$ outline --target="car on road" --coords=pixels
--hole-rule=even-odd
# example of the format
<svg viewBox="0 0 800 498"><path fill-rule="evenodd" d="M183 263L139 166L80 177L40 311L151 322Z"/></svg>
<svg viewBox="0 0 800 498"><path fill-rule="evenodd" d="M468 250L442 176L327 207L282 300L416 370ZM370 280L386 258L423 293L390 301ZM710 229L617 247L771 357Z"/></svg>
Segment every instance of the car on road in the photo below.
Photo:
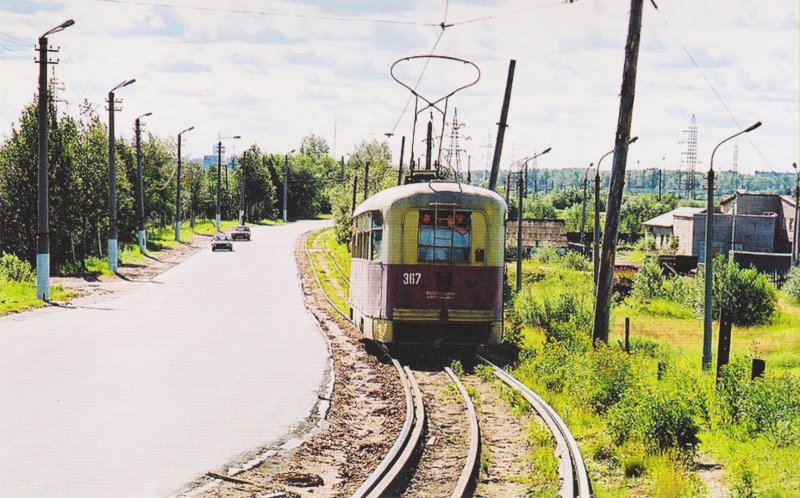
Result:
<svg viewBox="0 0 800 498"><path fill-rule="evenodd" d="M218 234L213 237L211 241L211 247L212 251L222 250L226 250L233 251L233 242L230 236L226 234Z"/></svg>
<svg viewBox="0 0 800 498"><path fill-rule="evenodd" d="M251 238L250 229L246 226L236 226L231 234L231 239L236 240L241 239L249 241Z"/></svg>

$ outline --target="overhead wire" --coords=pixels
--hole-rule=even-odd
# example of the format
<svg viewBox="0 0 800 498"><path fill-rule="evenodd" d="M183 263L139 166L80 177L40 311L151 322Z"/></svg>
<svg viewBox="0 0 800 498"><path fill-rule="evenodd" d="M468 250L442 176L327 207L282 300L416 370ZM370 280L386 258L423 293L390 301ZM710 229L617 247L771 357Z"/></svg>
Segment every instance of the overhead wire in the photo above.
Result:
<svg viewBox="0 0 800 498"><path fill-rule="evenodd" d="M741 129L743 128L723 98L697 62L664 15L653 0L650 1L669 31L683 50L695 68L700 74L737 127ZM772 168L765 156L749 135L746 135L747 139L762 159L767 167L772 171ZM774 170L773 173L784 188L788 188L777 173Z"/></svg>
<svg viewBox="0 0 800 498"><path fill-rule="evenodd" d="M138 0L95 0L99 2L156 7L212 12L280 17L306 19L349 22L359 22L385 24L425 26L437 26L439 25L428 23L422 23L410 21L403 21L392 19L371 18L304 14L278 12L274 11L266 11L246 9L239 9L220 7L206 7L191 5L174 5L169 3Z"/></svg>

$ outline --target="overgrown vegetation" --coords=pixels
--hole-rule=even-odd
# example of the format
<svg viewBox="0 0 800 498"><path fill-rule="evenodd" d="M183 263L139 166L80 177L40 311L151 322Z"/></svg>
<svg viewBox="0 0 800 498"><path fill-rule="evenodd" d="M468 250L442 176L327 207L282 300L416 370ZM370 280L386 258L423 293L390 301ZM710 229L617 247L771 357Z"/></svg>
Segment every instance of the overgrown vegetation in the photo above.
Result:
<svg viewBox="0 0 800 498"><path fill-rule="evenodd" d="M590 272L577 270L572 260L546 249L524 264L523 289L507 307L507 325L516 332L515 342L520 349L520 360L514 373L539 392L558 410L579 439L590 466L597 496L694 496L705 494L693 462L699 452L710 454L722 462L734 496L793 496L800 492L800 477L793 471L800 456L800 381L795 373L781 369L776 361L765 377L750 381L750 361L755 350L734 349L734 360L724 369L718 385L713 376L700 372L699 335L696 346L688 347L654 331L652 338L634 336L628 354L620 341L591 347L592 302L580 281L591 278ZM739 324L775 322L783 336L761 334L760 347L771 350L800 339L800 317L788 318L773 286L765 277L722 260L715 261L715 301L732 307ZM641 317L664 317L666 330L678 323L699 324L692 308L703 286L702 276L661 278L657 262L647 259L633 279L633 291L616 310Z"/></svg>

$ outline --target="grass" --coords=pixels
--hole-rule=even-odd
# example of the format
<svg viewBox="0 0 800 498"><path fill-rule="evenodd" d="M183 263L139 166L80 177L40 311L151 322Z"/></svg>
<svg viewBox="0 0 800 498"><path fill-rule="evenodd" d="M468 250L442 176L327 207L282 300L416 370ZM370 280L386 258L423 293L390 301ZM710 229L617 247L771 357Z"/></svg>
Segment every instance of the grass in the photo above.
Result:
<svg viewBox="0 0 800 498"><path fill-rule="evenodd" d="M704 486L695 470L682 464L681 459L666 455L652 455L633 445L614 446L606 433L606 419L581 405L573 392L552 392L532 373L521 367L514 373L554 406L580 442L597 497L646 496L699 496L705 493ZM632 342L655 344L658 349L657 355L641 359L641 367L634 370L637 382L647 386L656 386L656 362L668 362L667 384L679 376L695 380L703 392L715 397L714 375L701 372L703 324L690 309L666 300L654 300L646 304L629 299L613 308L609 343L615 345L624 341L624 320L630 317ZM709 426L700 420L700 450L722 464L731 496L797 496L800 491L800 475L796 471L800 455L800 445L781 446L762 437L755 439L723 429L714 408ZM751 327L734 327L731 356L755 355L767 360L767 376L800 375L800 309L779 292L778 310L770 323ZM538 300L564 293L592 295L591 272L578 272L561 267L557 261L540 262L524 261L523 288L531 289ZM542 354L544 335L538 328L528 326L523 332L522 346ZM718 326L714 323L713 351L716 355ZM511 264L509 280L513 286L515 265Z"/></svg>
<svg viewBox="0 0 800 498"><path fill-rule="evenodd" d="M310 253L314 270L320 280L324 292L339 310L346 312L349 307L349 283L346 279L350 273L350 256L345 246L336 243L334 230L330 228L312 233L306 244L309 250L317 250ZM336 271L334 264L342 271ZM322 249L327 248L327 252Z"/></svg>
<svg viewBox="0 0 800 498"><path fill-rule="evenodd" d="M0 316L45 306L45 302L37 298L36 293L36 282L21 282L12 281L0 283ZM50 297L52 301L63 302L74 296L73 292L66 290L60 285L51 286Z"/></svg>

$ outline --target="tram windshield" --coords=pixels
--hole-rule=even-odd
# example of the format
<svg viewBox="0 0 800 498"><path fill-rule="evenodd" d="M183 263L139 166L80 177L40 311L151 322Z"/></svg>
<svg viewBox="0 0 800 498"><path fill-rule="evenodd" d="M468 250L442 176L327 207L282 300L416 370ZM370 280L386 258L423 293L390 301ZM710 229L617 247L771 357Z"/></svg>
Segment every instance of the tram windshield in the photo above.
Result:
<svg viewBox="0 0 800 498"><path fill-rule="evenodd" d="M462 263L469 262L469 253L471 234L470 222L471 218L469 211L458 211L450 209L420 210L419 225L418 258L419 262L451 262Z"/></svg>

